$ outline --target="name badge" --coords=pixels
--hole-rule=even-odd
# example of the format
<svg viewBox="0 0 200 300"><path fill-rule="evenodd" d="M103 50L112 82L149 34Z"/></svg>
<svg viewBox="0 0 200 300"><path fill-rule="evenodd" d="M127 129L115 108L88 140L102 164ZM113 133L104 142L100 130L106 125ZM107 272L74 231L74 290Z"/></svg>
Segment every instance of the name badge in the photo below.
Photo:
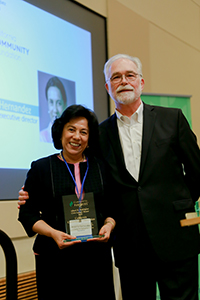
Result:
<svg viewBox="0 0 200 300"><path fill-rule="evenodd" d="M81 237L86 236L91 237L92 235L92 228L91 219L87 218L89 219L72 220L69 221L70 232L72 236Z"/></svg>

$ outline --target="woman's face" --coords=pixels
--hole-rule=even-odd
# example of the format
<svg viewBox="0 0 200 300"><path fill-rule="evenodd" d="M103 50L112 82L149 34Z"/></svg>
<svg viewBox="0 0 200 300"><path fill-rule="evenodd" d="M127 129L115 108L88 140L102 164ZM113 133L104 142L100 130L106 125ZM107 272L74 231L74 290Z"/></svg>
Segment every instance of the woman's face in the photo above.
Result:
<svg viewBox="0 0 200 300"><path fill-rule="evenodd" d="M82 161L83 159L83 153L87 146L88 146L89 134L88 120L86 118L82 117L78 117L71 119L69 122L64 125L62 134L61 139L62 144L63 154L67 162L75 162Z"/></svg>
<svg viewBox="0 0 200 300"><path fill-rule="evenodd" d="M60 117L65 107L61 92L60 91L56 86L52 86L48 89L47 93L48 105L48 110L50 117L52 123L53 123L55 119Z"/></svg>

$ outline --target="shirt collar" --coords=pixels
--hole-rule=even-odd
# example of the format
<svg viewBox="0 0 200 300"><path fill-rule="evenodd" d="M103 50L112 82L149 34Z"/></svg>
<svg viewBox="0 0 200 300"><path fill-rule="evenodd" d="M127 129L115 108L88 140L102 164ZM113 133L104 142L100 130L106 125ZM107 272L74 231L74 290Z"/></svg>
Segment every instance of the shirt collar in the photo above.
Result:
<svg viewBox="0 0 200 300"><path fill-rule="evenodd" d="M132 125L138 123L142 123L143 117L143 102L141 102L141 103L137 110L133 113L131 117L127 117L127 116L121 114L119 111L115 110L117 118L124 124L131 126Z"/></svg>

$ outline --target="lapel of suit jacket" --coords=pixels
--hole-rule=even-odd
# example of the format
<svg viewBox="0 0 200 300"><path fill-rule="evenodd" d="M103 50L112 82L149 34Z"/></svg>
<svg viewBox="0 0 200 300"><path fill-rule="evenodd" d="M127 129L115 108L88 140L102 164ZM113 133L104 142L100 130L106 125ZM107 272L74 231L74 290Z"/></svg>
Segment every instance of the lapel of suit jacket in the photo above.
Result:
<svg viewBox="0 0 200 300"><path fill-rule="evenodd" d="M114 151L116 156L117 162L118 163L122 166L119 166L125 168L125 163L122 148L119 135L117 123L117 117L115 112L111 117L110 119L110 123L108 127L108 133L110 141L113 146Z"/></svg>
<svg viewBox="0 0 200 300"><path fill-rule="evenodd" d="M133 181L136 183L136 181L131 175L126 168L123 152L120 140L117 123L117 118L116 113L110 117L108 127L108 133L110 141L113 147L113 151L115 152L115 159L114 163L118 165L118 169L122 171L123 175L123 179L126 183L128 186L128 184L132 185Z"/></svg>
<svg viewBox="0 0 200 300"><path fill-rule="evenodd" d="M142 145L141 160L140 169L139 180L141 179L143 172L145 168L145 163L147 156L148 150L152 135L156 118L156 114L154 110L154 107L146 104L144 102L143 121L143 126Z"/></svg>

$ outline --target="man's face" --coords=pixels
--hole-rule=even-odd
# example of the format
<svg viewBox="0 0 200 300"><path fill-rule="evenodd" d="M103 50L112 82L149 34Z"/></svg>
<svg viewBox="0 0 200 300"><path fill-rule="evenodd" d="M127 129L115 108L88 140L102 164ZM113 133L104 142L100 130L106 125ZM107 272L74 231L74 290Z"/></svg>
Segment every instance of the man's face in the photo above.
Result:
<svg viewBox="0 0 200 300"><path fill-rule="evenodd" d="M110 67L109 72L109 77L107 78L113 78L116 76L122 76L121 82L115 83L111 80L107 81L106 86L106 88L109 94L116 104L120 103L123 104L128 104L132 103L137 100L140 96L144 86L144 79L139 76L141 75L136 75L136 77L134 80L128 81L125 76L129 77L129 74L137 74L138 72L137 67L133 61L126 59L121 59L114 61Z"/></svg>

